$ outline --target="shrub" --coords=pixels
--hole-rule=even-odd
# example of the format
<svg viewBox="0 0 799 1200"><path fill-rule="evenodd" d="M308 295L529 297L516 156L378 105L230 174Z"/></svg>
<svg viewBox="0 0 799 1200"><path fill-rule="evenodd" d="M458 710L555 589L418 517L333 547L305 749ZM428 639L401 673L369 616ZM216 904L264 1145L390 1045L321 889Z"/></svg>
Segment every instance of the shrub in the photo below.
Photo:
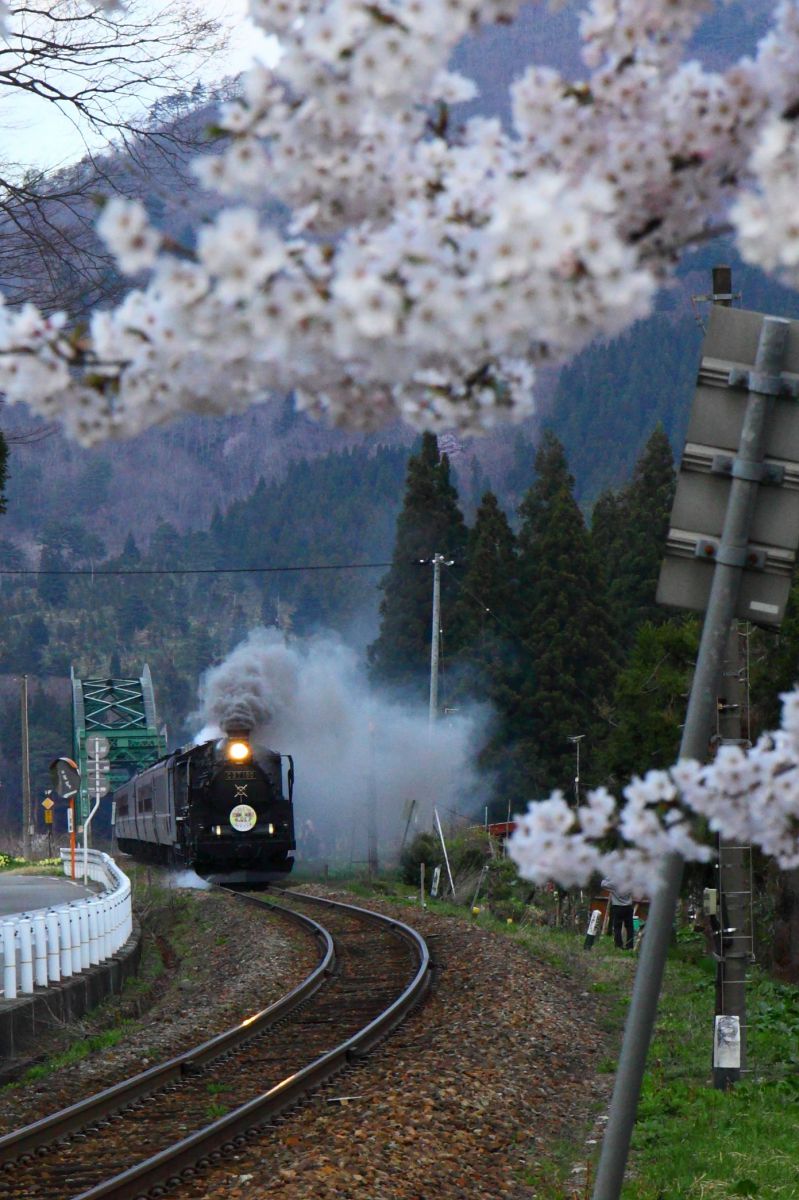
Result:
<svg viewBox="0 0 799 1200"><path fill-rule="evenodd" d="M437 835L431 832L423 832L416 835L412 841L402 851L400 862L401 877L406 884L419 885L421 862L426 864L427 887L435 866L443 866L444 861L440 841Z"/></svg>

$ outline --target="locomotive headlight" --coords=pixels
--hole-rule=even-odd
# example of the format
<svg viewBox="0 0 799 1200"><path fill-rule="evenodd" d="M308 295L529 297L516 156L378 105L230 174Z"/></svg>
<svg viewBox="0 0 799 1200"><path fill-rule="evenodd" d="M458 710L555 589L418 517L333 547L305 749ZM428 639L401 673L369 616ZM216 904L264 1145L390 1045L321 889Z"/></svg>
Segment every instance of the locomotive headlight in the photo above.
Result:
<svg viewBox="0 0 799 1200"><path fill-rule="evenodd" d="M228 758L235 762L243 762L250 758L251 752L248 743L240 740L229 741L226 751Z"/></svg>

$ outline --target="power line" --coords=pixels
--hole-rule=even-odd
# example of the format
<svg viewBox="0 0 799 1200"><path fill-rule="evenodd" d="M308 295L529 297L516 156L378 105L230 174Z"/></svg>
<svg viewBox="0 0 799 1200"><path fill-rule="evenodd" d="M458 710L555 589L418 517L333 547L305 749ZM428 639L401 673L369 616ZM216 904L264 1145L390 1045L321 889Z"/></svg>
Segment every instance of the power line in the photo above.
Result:
<svg viewBox="0 0 799 1200"><path fill-rule="evenodd" d="M389 567L396 564L389 562L373 562L369 563L307 564L268 567L264 566L241 567L177 568L118 568L104 569L82 568L76 569L60 568L28 569L0 568L0 575L29 576L51 575L56 576L86 576L94 578L113 576L215 575L226 574L256 574L375 569Z"/></svg>

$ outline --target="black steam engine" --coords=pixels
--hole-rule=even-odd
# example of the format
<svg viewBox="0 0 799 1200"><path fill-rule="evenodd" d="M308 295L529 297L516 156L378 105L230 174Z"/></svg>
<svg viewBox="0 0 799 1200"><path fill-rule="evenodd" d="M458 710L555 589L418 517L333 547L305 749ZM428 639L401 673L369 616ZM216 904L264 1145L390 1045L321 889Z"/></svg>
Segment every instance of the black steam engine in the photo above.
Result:
<svg viewBox="0 0 799 1200"><path fill-rule="evenodd" d="M193 868L199 874L218 882L241 883L267 882L292 870L295 847L292 798L294 773L292 757L253 748L246 733L228 732L227 736L167 755L114 791L115 833L119 849L139 858ZM287 764L285 794L283 784L283 759Z"/></svg>

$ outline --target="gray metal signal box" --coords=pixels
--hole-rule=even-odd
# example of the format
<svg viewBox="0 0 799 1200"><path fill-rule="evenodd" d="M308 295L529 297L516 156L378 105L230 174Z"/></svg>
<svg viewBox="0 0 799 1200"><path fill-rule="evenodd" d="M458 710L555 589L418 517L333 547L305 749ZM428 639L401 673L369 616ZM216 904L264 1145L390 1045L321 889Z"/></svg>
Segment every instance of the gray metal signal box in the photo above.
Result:
<svg viewBox="0 0 799 1200"><path fill-rule="evenodd" d="M776 626L781 623L789 594L799 541L799 321L790 322L780 386L765 432L765 463L748 466L736 458L764 314L715 305L711 311L673 507L665 557L661 572L656 600L665 605L703 611L707 603L733 475L760 481L735 616L761 625Z"/></svg>

